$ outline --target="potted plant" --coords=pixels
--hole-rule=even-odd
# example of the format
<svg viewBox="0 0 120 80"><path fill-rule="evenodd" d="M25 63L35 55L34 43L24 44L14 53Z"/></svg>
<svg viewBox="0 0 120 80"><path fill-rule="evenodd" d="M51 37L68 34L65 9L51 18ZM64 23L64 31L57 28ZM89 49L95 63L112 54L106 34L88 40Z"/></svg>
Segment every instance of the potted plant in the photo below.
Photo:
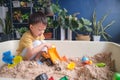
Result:
<svg viewBox="0 0 120 80"><path fill-rule="evenodd" d="M20 10L16 10L15 12L14 10L13 17L13 22L21 22L22 24L22 17L21 19L22 14Z"/></svg>
<svg viewBox="0 0 120 80"><path fill-rule="evenodd" d="M64 15L66 16L63 16L63 21L62 19L63 23L62 21L63 25L63 29L67 29L67 38L68 40L72 40L72 33L77 26L78 28L79 23L78 25L78 20L76 16L78 16L76 15L80 13L75 13L71 15L68 15L66 12L68 11L65 10L65 14ZM74 28L73 29L73 27L74 27Z"/></svg>
<svg viewBox="0 0 120 80"><path fill-rule="evenodd" d="M4 6L5 4L5 0L0 0L0 6Z"/></svg>
<svg viewBox="0 0 120 80"><path fill-rule="evenodd" d="M3 21L0 17L0 29L1 29L3 25L4 27ZM1 40L2 30L0 30L0 42Z"/></svg>
<svg viewBox="0 0 120 80"><path fill-rule="evenodd" d="M80 19L76 21L76 24L79 24L77 25L76 26L75 28L73 24L73 28L72 26L74 32L75 32L77 36L76 35L76 40L83 40L90 41L91 37L90 39L90 35L92 31L92 26L91 28L92 22L91 21L82 17L81 19L80 17ZM73 21L73 23L74 23L74 22Z"/></svg>
<svg viewBox="0 0 120 80"><path fill-rule="evenodd" d="M36 12L40 11L46 14L46 16L53 16L54 14L52 10L52 5L51 0L37 0L39 1L35 1L35 7L34 7Z"/></svg>
<svg viewBox="0 0 120 80"><path fill-rule="evenodd" d="M20 36L21 36L29 29L26 27L22 27L16 30L19 32Z"/></svg>
<svg viewBox="0 0 120 80"><path fill-rule="evenodd" d="M89 34L91 33L92 30L91 25L93 24L89 20L82 17L82 18L78 19L77 16L79 14L79 12L77 12L71 15L69 15L66 17L66 19L65 19L66 28L68 28L68 31L70 29L71 31L75 32L76 35L78 36L76 38L77 40L90 40L90 35ZM70 33L68 32L68 33ZM83 36L81 37L81 36ZM81 38L82 38L82 39ZM87 38L87 39L86 39Z"/></svg>
<svg viewBox="0 0 120 80"><path fill-rule="evenodd" d="M5 19L6 17L6 8L8 7L5 6L6 2L6 0L0 0L0 18Z"/></svg>
<svg viewBox="0 0 120 80"><path fill-rule="evenodd" d="M51 4L52 10L54 13L54 14L59 13L59 12L61 9L59 3L58 5L59 0L56 0L56 2Z"/></svg>
<svg viewBox="0 0 120 80"><path fill-rule="evenodd" d="M2 19L0 17L0 25L3 26L4 26Z"/></svg>
<svg viewBox="0 0 120 80"><path fill-rule="evenodd" d="M20 1L20 6L23 7L27 7L27 1Z"/></svg>
<svg viewBox="0 0 120 80"><path fill-rule="evenodd" d="M13 2L12 0L13 6L14 7L20 7L20 1L18 0L14 0Z"/></svg>
<svg viewBox="0 0 120 80"><path fill-rule="evenodd" d="M3 26L3 30L4 34L10 34L12 30L12 28L10 18L9 14L7 14L5 21L5 25Z"/></svg>
<svg viewBox="0 0 120 80"><path fill-rule="evenodd" d="M67 15L68 17L67 12L67 11L64 7L63 9L60 9L60 11L58 13L56 21L57 21L58 25L59 28L60 26L60 30L61 34L60 33L61 37L60 35L61 39L61 40L65 40L66 37L65 32L67 28L68 30L68 26L66 25Z"/></svg>
<svg viewBox="0 0 120 80"><path fill-rule="evenodd" d="M45 38L47 38L51 39L53 34L53 28L54 30L58 28L58 21L54 20L53 17L47 17L47 27L45 31L45 36L47 36L47 34L50 36Z"/></svg>
<svg viewBox="0 0 120 80"><path fill-rule="evenodd" d="M97 23L96 18L96 11L94 11L93 14L93 21L92 19L93 27L93 40L96 41L96 40L99 41L100 39L100 37L102 37L106 40L108 41L112 38L111 37L106 31L109 27L110 29L110 27L114 22L115 24L115 21L111 21L109 24L105 25L103 25L103 23L107 17L108 15L109 14L105 14ZM97 37L97 38L96 39L96 37Z"/></svg>
<svg viewBox="0 0 120 80"><path fill-rule="evenodd" d="M52 33L50 29L51 28L46 28L45 33L44 32L45 39L52 39Z"/></svg>
<svg viewBox="0 0 120 80"><path fill-rule="evenodd" d="M52 31L50 30L52 27L53 19L52 19L49 17L47 17L47 27L45 31L44 35L46 39L51 39L52 37Z"/></svg>
<svg viewBox="0 0 120 80"><path fill-rule="evenodd" d="M11 22L9 14L7 13L5 20L5 26L1 20L2 26L3 35L1 36L3 41L12 39L14 35L11 33L15 33L13 31L13 25L12 27Z"/></svg>
<svg viewBox="0 0 120 80"><path fill-rule="evenodd" d="M21 17L23 22L28 22L29 14L30 13L25 13L24 15L23 13Z"/></svg>

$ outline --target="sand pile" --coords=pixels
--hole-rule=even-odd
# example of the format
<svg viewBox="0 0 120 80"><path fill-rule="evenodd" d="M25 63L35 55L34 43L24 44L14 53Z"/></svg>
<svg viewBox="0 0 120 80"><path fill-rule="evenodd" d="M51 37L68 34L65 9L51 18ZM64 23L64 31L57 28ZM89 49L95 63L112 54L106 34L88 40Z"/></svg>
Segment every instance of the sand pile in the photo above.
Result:
<svg viewBox="0 0 120 80"><path fill-rule="evenodd" d="M35 61L23 61L19 64L13 68L8 68L7 65L3 65L5 66L1 67L0 72L0 77L2 77L19 78L29 80L35 80L35 78L39 75L43 73L46 73L48 77L48 78L52 77L55 79L53 80L58 80L62 77L64 76L68 76L69 80L112 80L113 72L114 68L113 64L114 66L114 62L115 61L111 60L111 54L109 53L100 53L92 57L87 56L92 62L92 64L83 64L81 61L81 57L69 58L67 62L63 62L63 61L58 63L58 64L53 66L49 66L45 63L41 64L39 64ZM67 64L68 66L69 62L74 62L75 64L75 68L72 70L67 69ZM106 66L104 67L99 67L95 64L100 63L101 63L101 62L106 64ZM61 68L61 70L57 70L56 67L56 66Z"/></svg>

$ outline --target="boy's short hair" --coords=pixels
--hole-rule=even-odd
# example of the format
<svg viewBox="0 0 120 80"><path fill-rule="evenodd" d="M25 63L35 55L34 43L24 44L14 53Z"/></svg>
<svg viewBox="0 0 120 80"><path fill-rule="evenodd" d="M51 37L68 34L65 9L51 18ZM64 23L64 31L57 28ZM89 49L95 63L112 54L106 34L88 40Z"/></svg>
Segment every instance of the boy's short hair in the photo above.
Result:
<svg viewBox="0 0 120 80"><path fill-rule="evenodd" d="M45 14L41 12L36 12L34 13L29 16L29 25L32 24L33 25L38 23L42 23L46 25L47 25L47 18Z"/></svg>

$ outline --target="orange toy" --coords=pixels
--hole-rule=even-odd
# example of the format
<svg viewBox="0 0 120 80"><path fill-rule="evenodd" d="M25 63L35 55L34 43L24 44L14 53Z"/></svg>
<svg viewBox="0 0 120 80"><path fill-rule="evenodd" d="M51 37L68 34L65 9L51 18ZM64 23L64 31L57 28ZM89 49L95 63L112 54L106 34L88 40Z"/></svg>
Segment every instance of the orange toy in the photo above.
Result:
<svg viewBox="0 0 120 80"><path fill-rule="evenodd" d="M43 55L47 60L49 58L52 62L54 64L58 63L56 62L60 60L61 62L61 59L57 51L55 46L53 44L52 48L48 49L48 53L45 53L47 52L42 53L42 57Z"/></svg>
<svg viewBox="0 0 120 80"><path fill-rule="evenodd" d="M64 56L60 59L63 59L61 60L67 62L68 60L66 56Z"/></svg>

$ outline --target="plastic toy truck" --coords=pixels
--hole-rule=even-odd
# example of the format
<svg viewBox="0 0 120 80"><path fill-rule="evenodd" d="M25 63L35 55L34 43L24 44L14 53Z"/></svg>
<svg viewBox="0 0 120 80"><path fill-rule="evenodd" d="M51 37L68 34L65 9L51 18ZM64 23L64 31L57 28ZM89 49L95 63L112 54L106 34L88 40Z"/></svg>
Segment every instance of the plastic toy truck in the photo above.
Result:
<svg viewBox="0 0 120 80"><path fill-rule="evenodd" d="M55 46L53 44L52 48L48 49L48 53L44 52L43 51L42 56L40 60L42 61L40 62L46 61L47 65L50 65L48 66L55 64L57 64L55 63L59 60L61 60L61 59L57 51Z"/></svg>

